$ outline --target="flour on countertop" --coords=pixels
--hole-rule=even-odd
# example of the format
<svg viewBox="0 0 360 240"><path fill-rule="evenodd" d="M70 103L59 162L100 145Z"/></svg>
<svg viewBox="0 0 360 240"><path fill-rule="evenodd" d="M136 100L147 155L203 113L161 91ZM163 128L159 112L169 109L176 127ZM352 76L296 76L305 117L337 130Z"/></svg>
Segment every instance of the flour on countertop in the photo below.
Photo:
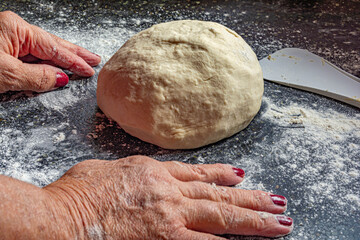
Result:
<svg viewBox="0 0 360 240"><path fill-rule="evenodd" d="M302 220L301 224L295 223L295 233L285 238L289 240L309 239L306 224L307 219L315 219L323 210L321 204L325 202L331 202L334 211L343 213L343 216L349 216L360 208L360 192L358 187L360 178L360 113L348 116L327 108L319 110L316 106L296 104L283 105L272 102L271 97L265 97L263 102L267 104L266 110L255 119L257 125L270 125L281 134L278 142L271 142L269 134L265 134L260 130L257 134L264 138L263 142L252 142L248 145L242 145L242 139L237 135L231 138L232 143L223 155L223 160L234 163L246 171L245 181L236 187L246 189L257 189L284 194L289 200L288 215L297 217ZM99 144L92 144L92 141L100 141L101 135L105 130L118 131L114 123L106 120L104 115L97 112L94 119L84 119L92 128L82 129L69 120L66 108L76 108L84 94L94 98L96 76L90 79L71 82L67 88L34 96L39 106L35 104L32 109L43 107L50 111L46 114L26 123L24 131L5 127L0 133L0 173L41 186L51 183L57 179L74 164L85 159L92 158L100 152L106 157L108 147L113 147L113 140L103 141ZM41 19L34 23L56 35L101 55L102 59L100 66L96 68L97 74L103 65L129 37L155 22L146 18L123 18L118 21L105 17L100 23L89 26L92 30L83 30L71 19L67 19L67 13L73 10L65 8L59 12L60 19L45 21ZM157 148L152 156L160 160L178 160L194 163L211 163L217 161L210 155L217 150L217 143L210 146L190 152L171 152ZM265 35L258 26L249 24L248 31L241 35L246 39L256 34L259 40L251 43L256 52L269 53L290 45L271 37L261 40ZM8 109L0 105L0 124L4 121L22 121L9 117ZM215 13L204 12L204 20L214 20L224 24L223 15L219 16ZM19 117L34 102L30 101L17 106ZM285 177L284 181L267 183L269 174ZM124 149L135 148L131 143L118 141L118 148ZM42 4L43 10L52 12L55 7ZM54 126L45 124L53 118L60 121ZM302 216L297 215L298 209L305 209L309 211ZM290 189L287 182L292 182L299 189ZM263 26L267 32L272 32L271 26ZM58 23L63 23L67 26L58 27ZM188 16L179 16L178 19L184 19ZM98 234L98 229L94 228L94 234ZM273 171L266 171L270 166ZM218 145L226 144L226 140ZM44 166L43 161L50 164ZM77 145L74 150L72 145Z"/></svg>
<svg viewBox="0 0 360 240"><path fill-rule="evenodd" d="M337 112L333 110L327 110L327 112L320 112L317 110L306 108L293 104L294 105L284 108L279 108L271 104L269 109L264 116L268 119L275 118L276 124L281 124L285 125L292 124L300 124L307 128L311 128L312 130L316 130L320 129L330 134L334 134L338 133L343 134L345 133L356 134L356 136L360 137L360 114L356 114L355 118L350 118L344 114ZM319 133L324 135L322 136L326 138L330 135ZM270 100L265 98L266 101L270 103ZM317 134L317 132L313 132L313 134Z"/></svg>
<svg viewBox="0 0 360 240"><path fill-rule="evenodd" d="M296 104L284 107L279 107L272 103L270 99L264 98L270 107L262 117L272 122L279 127L289 126L288 130L283 134L282 141L276 143L276 147L279 159L286 157L288 159L282 167L285 173L289 169L297 169L298 171L293 175L293 179L303 182L309 192L305 193L311 195L313 200L316 201L316 196L320 196L326 198L337 201L338 205L345 200L340 198L334 199L337 192L344 196L347 194L346 184L355 184L359 181L360 151L360 146L352 138L359 138L360 134L360 114L356 114L352 117L330 110L316 110ZM304 127L295 130L291 127L295 125ZM318 163L311 161L311 158L319 159ZM355 205L359 204L358 199L353 198ZM292 119L297 119L302 121L294 123ZM349 207L355 207L351 203ZM326 174L321 174L324 170Z"/></svg>
<svg viewBox="0 0 360 240"><path fill-rule="evenodd" d="M89 29L83 30L72 20L67 19L67 15L71 9L65 7L57 13L59 17L55 19L45 21L41 18L35 19L32 23L66 40L83 47L101 56L102 60L99 67L95 68L97 74L89 79L72 81L64 89L40 94L25 92L16 93L7 100L12 101L22 96L30 97L29 101L18 104L17 109L19 118L29 109L49 109L49 116L44 115L27 123L27 128L22 131L10 128L2 130L0 134L0 152L2 158L0 162L0 174L8 175L39 186L43 186L57 179L80 158L91 158L93 150L85 147L87 143L83 143L84 148L73 151L69 149L65 159L59 159L55 156L57 152L57 144L70 148L72 141L78 141L80 132L68 122L60 122L54 127L43 126L50 119L61 116L66 118L68 108L75 109L84 96L93 94L96 89L96 80L98 72L105 63L130 37L143 28L142 24L152 25L152 20L144 18L126 18L115 21L105 17L100 24L88 25ZM0 105L0 121L7 122L10 115L7 109ZM101 131L105 126L101 124L96 126L95 131L87 133L89 138L97 138L96 132ZM57 161L56 168L46 167L41 167L41 162L46 160L50 161ZM40 8L51 13L55 6L40 4ZM18 14L31 16L33 12L21 12ZM59 22L67 26L59 26ZM36 102L30 100L36 98Z"/></svg>

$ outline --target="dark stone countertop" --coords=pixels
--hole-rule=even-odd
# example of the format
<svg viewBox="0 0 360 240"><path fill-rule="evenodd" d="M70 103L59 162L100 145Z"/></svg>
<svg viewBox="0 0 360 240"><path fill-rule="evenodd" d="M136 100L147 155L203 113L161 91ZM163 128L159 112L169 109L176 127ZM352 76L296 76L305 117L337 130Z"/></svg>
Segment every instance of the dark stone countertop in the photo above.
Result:
<svg viewBox="0 0 360 240"><path fill-rule="evenodd" d="M51 1L43 0L5 1L0 2L0 11L11 10L17 13L27 21L101 55L104 61L96 69L96 75L88 79L75 79L67 87L52 92L40 94L28 93L12 93L0 94L0 173L43 186L55 180L76 163L89 158L114 159L135 154L145 154L160 160L177 160L189 163L229 163L244 169L247 174L246 179L240 187L248 189L260 189L284 195L289 199L289 207L286 214L294 218L295 224L294 232L283 239L360 239L360 129L359 121L360 113L358 109L322 96L266 82L262 108L248 128L230 138L199 149L182 151L165 150L131 137L103 115L96 105L96 86L97 74L105 62L131 35L156 23L180 19L195 19L219 22L236 31L248 42L260 59L281 48L294 47L306 49L326 59L352 74L360 77L360 2L356 0L348 1L285 1L80 1ZM233 239L249 239L242 237L228 236Z"/></svg>

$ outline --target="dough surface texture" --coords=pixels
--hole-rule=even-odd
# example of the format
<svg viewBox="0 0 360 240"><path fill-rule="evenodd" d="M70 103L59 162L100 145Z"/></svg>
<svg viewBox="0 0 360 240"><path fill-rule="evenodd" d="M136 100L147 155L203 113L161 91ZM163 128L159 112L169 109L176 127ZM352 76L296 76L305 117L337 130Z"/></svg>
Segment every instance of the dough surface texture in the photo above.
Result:
<svg viewBox="0 0 360 240"><path fill-rule="evenodd" d="M217 23L192 20L181 20L155 25L133 36L117 51L101 70L98 78L97 95L97 103L106 116L114 120L128 133L143 140L168 149L187 149L200 147L228 137L246 128L260 108L264 86L261 68L256 56L248 44L235 32Z"/></svg>

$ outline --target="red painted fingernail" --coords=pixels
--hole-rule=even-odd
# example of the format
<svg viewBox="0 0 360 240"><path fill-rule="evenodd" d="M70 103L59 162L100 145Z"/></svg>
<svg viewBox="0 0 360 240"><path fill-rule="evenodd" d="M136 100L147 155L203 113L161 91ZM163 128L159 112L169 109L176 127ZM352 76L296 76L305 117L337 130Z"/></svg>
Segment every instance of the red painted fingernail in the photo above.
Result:
<svg viewBox="0 0 360 240"><path fill-rule="evenodd" d="M243 169L237 168L233 168L234 173L238 176L243 178L245 175L245 171Z"/></svg>
<svg viewBox="0 0 360 240"><path fill-rule="evenodd" d="M62 72L58 72L56 75L56 83L55 87L63 87L68 84L69 80L69 78L66 74Z"/></svg>
<svg viewBox="0 0 360 240"><path fill-rule="evenodd" d="M274 204L281 206L285 206L287 202L285 197L280 195L270 194L270 196Z"/></svg>
<svg viewBox="0 0 360 240"><path fill-rule="evenodd" d="M293 223L293 219L289 217L281 215L277 215L276 218L281 225L287 226L291 226Z"/></svg>
<svg viewBox="0 0 360 240"><path fill-rule="evenodd" d="M97 57L101 57L101 56L97 54L92 52L92 54L96 55Z"/></svg>

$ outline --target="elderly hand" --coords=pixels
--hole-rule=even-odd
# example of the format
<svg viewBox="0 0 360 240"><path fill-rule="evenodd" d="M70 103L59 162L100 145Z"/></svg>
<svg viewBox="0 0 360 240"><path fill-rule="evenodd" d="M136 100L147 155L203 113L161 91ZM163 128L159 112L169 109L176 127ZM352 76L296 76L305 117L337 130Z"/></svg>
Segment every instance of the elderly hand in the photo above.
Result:
<svg viewBox="0 0 360 240"><path fill-rule="evenodd" d="M59 180L42 189L47 193L54 213L65 217L54 217L59 221L64 218L64 221L55 223L63 229L71 229L72 239L188 239L225 239L213 234L226 234L257 235L273 237L287 234L292 231L292 219L282 215L276 215L286 211L286 201L284 197L260 191L241 190L223 186L236 184L242 181L243 171L224 164L206 165L191 165L178 162L160 162L144 156L134 156L114 161L90 160L80 163L72 168Z"/></svg>
<svg viewBox="0 0 360 240"><path fill-rule="evenodd" d="M59 87L65 86L69 80L68 76L59 68L67 69L80 76L89 77L93 75L94 71L91 66L95 66L99 64L101 60L99 56L90 52L83 48L62 39L26 22L14 13L7 11L5 12L0 12L0 93L10 91L29 90L39 92L47 91ZM41 62L41 59L51 64L34 64L30 62ZM59 66L60 68L55 67L51 65Z"/></svg>

